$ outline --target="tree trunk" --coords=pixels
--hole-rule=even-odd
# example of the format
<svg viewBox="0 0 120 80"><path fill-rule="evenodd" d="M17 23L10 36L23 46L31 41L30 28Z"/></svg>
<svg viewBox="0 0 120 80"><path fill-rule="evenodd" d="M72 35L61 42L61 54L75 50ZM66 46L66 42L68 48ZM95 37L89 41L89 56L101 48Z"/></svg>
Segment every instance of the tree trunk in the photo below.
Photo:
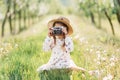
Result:
<svg viewBox="0 0 120 80"><path fill-rule="evenodd" d="M111 19L106 10L104 10L104 12L111 26L112 34L115 35L114 29Z"/></svg>
<svg viewBox="0 0 120 80"><path fill-rule="evenodd" d="M90 11L90 15L92 23L95 24L94 14L91 12Z"/></svg>
<svg viewBox="0 0 120 80"><path fill-rule="evenodd" d="M101 28L101 15L99 9L99 4L97 2L97 7L98 19L98 28Z"/></svg>
<svg viewBox="0 0 120 80"><path fill-rule="evenodd" d="M98 28L101 28L101 16L99 11L98 16Z"/></svg>
<svg viewBox="0 0 120 80"><path fill-rule="evenodd" d="M34 15L32 13L31 17L31 21L33 25L34 23Z"/></svg>
<svg viewBox="0 0 120 80"><path fill-rule="evenodd" d="M18 13L19 17L19 32L21 32L21 11L20 9Z"/></svg>
<svg viewBox="0 0 120 80"><path fill-rule="evenodd" d="M29 4L27 2L26 7L26 12L27 16L26 14L27 20L27 27L31 26L30 25L29 15L29 11L27 9L29 8Z"/></svg>
<svg viewBox="0 0 120 80"><path fill-rule="evenodd" d="M12 29L12 20L11 15L8 17L10 29L10 33L13 34Z"/></svg>
<svg viewBox="0 0 120 80"><path fill-rule="evenodd" d="M7 15L9 11L9 7L6 12L5 17L2 24L2 32L1 36L4 37L4 29L7 18Z"/></svg>
<svg viewBox="0 0 120 80"><path fill-rule="evenodd" d="M8 12L9 14L11 4L11 0L8 0L7 3L8 3L7 6L7 10L5 16L5 17L2 24L2 37L4 37L4 29L6 21L8 17Z"/></svg>
<svg viewBox="0 0 120 80"><path fill-rule="evenodd" d="M113 0L114 2L115 7L116 11L116 16L119 23L120 25L120 0Z"/></svg>
<svg viewBox="0 0 120 80"><path fill-rule="evenodd" d="M13 12L14 17L13 26L14 24L13 33L14 35L16 32L16 4L15 0L14 1L14 6L13 4L14 14Z"/></svg>
<svg viewBox="0 0 120 80"><path fill-rule="evenodd" d="M120 12L118 12L116 13L117 19L120 25Z"/></svg>
<svg viewBox="0 0 120 80"><path fill-rule="evenodd" d="M26 10L24 8L24 14L23 12L24 16L23 14L24 20L24 28L26 29L27 28L26 25Z"/></svg>

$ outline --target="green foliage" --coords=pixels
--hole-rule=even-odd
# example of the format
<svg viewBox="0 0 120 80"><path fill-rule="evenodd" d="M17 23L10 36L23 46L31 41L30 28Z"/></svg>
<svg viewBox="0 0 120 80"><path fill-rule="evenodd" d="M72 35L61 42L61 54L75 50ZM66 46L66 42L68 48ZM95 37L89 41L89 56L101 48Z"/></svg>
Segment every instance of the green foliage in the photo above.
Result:
<svg viewBox="0 0 120 80"><path fill-rule="evenodd" d="M88 16L90 16L91 11L92 12L96 12L97 7L96 9L97 5L95 1L96 0L90 0L92 1L88 0L83 0L85 1L81 1L79 4L80 10L83 10L85 15Z"/></svg>
<svg viewBox="0 0 120 80"><path fill-rule="evenodd" d="M101 14L99 15L104 15L103 11L105 8L111 17L112 17L114 13L115 15L116 11L116 7L114 7L114 5L112 1L107 0L103 1L103 0L102 1L98 0L99 1L93 0L82 0L84 1L80 1L79 4L79 10L84 12L85 16L88 16L86 17L90 16L90 12L96 13L95 14L99 13ZM103 16L103 17L104 17L105 16Z"/></svg>

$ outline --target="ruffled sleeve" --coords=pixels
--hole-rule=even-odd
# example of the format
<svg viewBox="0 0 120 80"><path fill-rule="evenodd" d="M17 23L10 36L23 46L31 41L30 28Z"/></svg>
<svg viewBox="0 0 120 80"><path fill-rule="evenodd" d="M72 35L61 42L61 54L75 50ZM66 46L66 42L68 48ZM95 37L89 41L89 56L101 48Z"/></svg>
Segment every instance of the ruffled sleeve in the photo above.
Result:
<svg viewBox="0 0 120 80"><path fill-rule="evenodd" d="M51 38L47 36L45 39L45 40L43 44L43 49L44 51L48 51L52 49L51 48L50 46L52 42L52 39Z"/></svg>
<svg viewBox="0 0 120 80"><path fill-rule="evenodd" d="M70 37L66 37L65 40L65 48L67 52L72 52L74 48L73 42L71 38Z"/></svg>

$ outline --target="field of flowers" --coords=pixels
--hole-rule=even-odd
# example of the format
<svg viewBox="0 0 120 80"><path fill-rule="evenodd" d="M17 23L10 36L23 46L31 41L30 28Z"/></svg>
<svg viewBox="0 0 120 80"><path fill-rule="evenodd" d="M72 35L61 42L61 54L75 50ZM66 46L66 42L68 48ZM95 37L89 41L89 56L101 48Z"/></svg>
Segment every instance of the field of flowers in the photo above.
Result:
<svg viewBox="0 0 120 80"><path fill-rule="evenodd" d="M86 73L78 72L73 72L72 76L72 80L120 80L120 64L119 66L120 60L120 41L117 37L113 37L103 32L98 30L91 25L87 26L84 22L85 21L80 20L77 18L73 16L69 16L74 22L73 21L74 24L72 25L76 25L74 28L74 33L72 36L72 38L74 42L74 50L71 54L72 59L74 60L77 65L84 68L88 70L90 74ZM17 38L16 37L1 41L0 44L0 80L39 80L38 72L36 70L39 66L45 63L49 60L50 55L50 51L46 53L42 51L42 44L46 35L46 30L45 28L42 32L42 34L37 34L36 36L32 36L25 38L27 39L22 39L21 37ZM79 22L79 24L75 24L78 22ZM88 29L89 27L89 31Z"/></svg>

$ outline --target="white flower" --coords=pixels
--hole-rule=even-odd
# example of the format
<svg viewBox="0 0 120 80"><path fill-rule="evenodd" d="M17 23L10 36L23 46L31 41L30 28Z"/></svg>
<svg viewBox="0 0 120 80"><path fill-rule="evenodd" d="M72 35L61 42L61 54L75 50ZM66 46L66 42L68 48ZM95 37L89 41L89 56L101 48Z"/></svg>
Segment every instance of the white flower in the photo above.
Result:
<svg viewBox="0 0 120 80"><path fill-rule="evenodd" d="M18 46L18 44L15 44L15 48L19 47Z"/></svg>
<svg viewBox="0 0 120 80"><path fill-rule="evenodd" d="M103 61L106 61L106 58L105 57L101 57L102 62Z"/></svg>
<svg viewBox="0 0 120 80"><path fill-rule="evenodd" d="M109 74L102 79L104 80L112 80L113 78L114 77L110 74Z"/></svg>
<svg viewBox="0 0 120 80"><path fill-rule="evenodd" d="M90 53L94 52L93 51L93 49L90 49Z"/></svg>
<svg viewBox="0 0 120 80"><path fill-rule="evenodd" d="M111 64L110 62L110 65L111 67L116 65L115 64L113 61Z"/></svg>
<svg viewBox="0 0 120 80"><path fill-rule="evenodd" d="M92 70L94 71L89 71L89 74L92 75L96 76L98 79L101 75L101 74L100 70Z"/></svg>
<svg viewBox="0 0 120 80"><path fill-rule="evenodd" d="M114 62L118 60L114 55L110 58L111 63L112 62Z"/></svg>
<svg viewBox="0 0 120 80"><path fill-rule="evenodd" d="M105 50L103 50L103 54L107 53L107 51Z"/></svg>
<svg viewBox="0 0 120 80"><path fill-rule="evenodd" d="M97 54L97 59L100 60L101 59L101 55L99 54Z"/></svg>
<svg viewBox="0 0 120 80"><path fill-rule="evenodd" d="M100 54L101 52L100 51L96 51L96 54Z"/></svg>
<svg viewBox="0 0 120 80"><path fill-rule="evenodd" d="M97 65L100 65L102 63L99 61L97 61Z"/></svg>

